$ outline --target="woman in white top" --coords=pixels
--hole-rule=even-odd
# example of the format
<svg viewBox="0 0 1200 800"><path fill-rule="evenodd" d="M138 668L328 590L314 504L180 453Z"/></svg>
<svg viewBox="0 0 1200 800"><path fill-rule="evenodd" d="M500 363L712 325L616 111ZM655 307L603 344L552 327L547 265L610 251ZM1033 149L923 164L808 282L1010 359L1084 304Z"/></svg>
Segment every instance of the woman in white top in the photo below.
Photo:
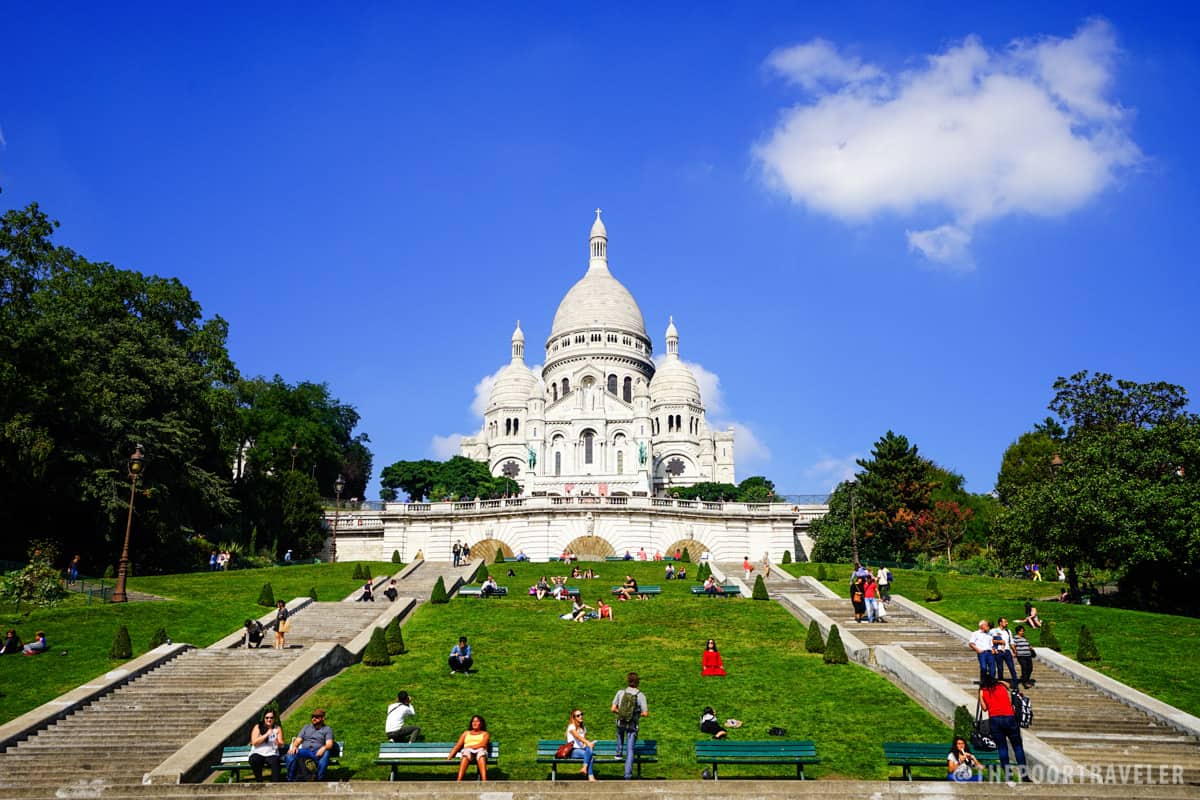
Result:
<svg viewBox="0 0 1200 800"><path fill-rule="evenodd" d="M267 709L264 713L261 721L255 725L251 732L250 739L251 751L248 760L257 783L263 781L263 767L266 763L271 769L273 782L281 781L280 757L278 752L285 744L282 728L277 722L276 712Z"/></svg>
<svg viewBox="0 0 1200 800"><path fill-rule="evenodd" d="M587 730L583 721L583 712L579 709L573 709L566 732L566 742L573 745L572 758L583 758L584 767L579 772L586 775L589 781L595 781L596 779L593 773L594 748L595 742L587 738Z"/></svg>
<svg viewBox="0 0 1200 800"><path fill-rule="evenodd" d="M584 623L588 611L593 610L592 607L583 603L581 596L577 595L573 599L573 605L571 614L573 621Z"/></svg>

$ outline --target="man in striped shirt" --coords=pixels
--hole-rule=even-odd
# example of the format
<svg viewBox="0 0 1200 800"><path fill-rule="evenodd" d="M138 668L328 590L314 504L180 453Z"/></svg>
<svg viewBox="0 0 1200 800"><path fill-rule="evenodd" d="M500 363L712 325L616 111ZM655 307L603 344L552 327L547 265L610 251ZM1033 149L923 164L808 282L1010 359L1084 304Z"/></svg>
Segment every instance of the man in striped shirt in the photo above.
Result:
<svg viewBox="0 0 1200 800"><path fill-rule="evenodd" d="M1031 677L1033 666L1034 650L1025 637L1025 625L1018 625L1012 638L1012 643L1021 672L1019 681L1023 687L1027 689L1036 682Z"/></svg>

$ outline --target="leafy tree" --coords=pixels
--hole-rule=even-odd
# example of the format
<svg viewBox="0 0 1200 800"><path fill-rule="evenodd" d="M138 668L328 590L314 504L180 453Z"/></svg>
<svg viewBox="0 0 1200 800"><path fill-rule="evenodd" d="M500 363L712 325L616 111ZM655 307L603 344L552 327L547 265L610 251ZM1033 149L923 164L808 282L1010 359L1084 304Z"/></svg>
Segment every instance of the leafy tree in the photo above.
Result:
<svg viewBox="0 0 1200 800"><path fill-rule="evenodd" d="M702 482L686 487L673 487L669 490L669 494L679 499L688 500L703 500L711 502L717 502L738 501L740 493L738 486L728 483Z"/></svg>
<svg viewBox="0 0 1200 800"><path fill-rule="evenodd" d="M384 468L381 473L381 484L385 489L403 490L411 502L421 502L431 496L432 488L437 481L441 463L430 460L399 461Z"/></svg>
<svg viewBox="0 0 1200 800"><path fill-rule="evenodd" d="M46 607L54 606L68 595L62 586L59 570L53 564L57 556L57 550L54 543L46 540L36 540L30 544L27 557L28 561L24 567L9 574L0 576L0 597L13 604L26 603Z"/></svg>
<svg viewBox="0 0 1200 800"><path fill-rule="evenodd" d="M505 559L504 550L502 546L497 546L494 559L494 563L499 564L505 563Z"/></svg>
<svg viewBox="0 0 1200 800"><path fill-rule="evenodd" d="M307 597L309 597L312 601L317 602L318 600L318 595L317 591L314 587L310 587L307 593Z"/></svg>
<svg viewBox="0 0 1200 800"><path fill-rule="evenodd" d="M1050 480L1053 476L1052 461L1062 448L1060 427L1058 438L1039 426L1039 428L1023 434L1005 452L996 484L997 494L1002 505L1010 505L1026 487Z"/></svg>
<svg viewBox="0 0 1200 800"><path fill-rule="evenodd" d="M449 602L449 600L443 578L439 575L432 590L430 601L433 604L444 604Z"/></svg>
<svg viewBox="0 0 1200 800"><path fill-rule="evenodd" d="M752 476L742 481L738 486L738 501L750 503L767 503L776 501L775 487L773 482L762 476Z"/></svg>
<svg viewBox="0 0 1200 800"><path fill-rule="evenodd" d="M113 660L124 660L132 657L132 653L131 642L127 626L121 625L115 633L113 643L110 649L109 658Z"/></svg>
<svg viewBox="0 0 1200 800"><path fill-rule="evenodd" d="M257 602L258 605L266 607L273 607L277 604L273 592L272 584L268 582L263 585Z"/></svg>
<svg viewBox="0 0 1200 800"><path fill-rule="evenodd" d="M1099 661L1101 657L1091 632L1087 625L1081 626L1078 639L1076 659L1081 662Z"/></svg>
<svg viewBox="0 0 1200 800"><path fill-rule="evenodd" d="M399 616L394 616L388 624L385 633L385 637L388 655L399 655L405 653L406 648L403 639Z"/></svg>
<svg viewBox="0 0 1200 800"><path fill-rule="evenodd" d="M940 549L945 551L948 563L952 562L952 549L962 540L967 524L974 512L969 508L962 507L955 501L936 500L932 509L925 509L918 513L909 524L909 538L907 542L908 553L932 553Z"/></svg>
<svg viewBox="0 0 1200 800"><path fill-rule="evenodd" d="M818 581L826 581L828 578L827 571L824 563L818 563L817 568L817 577L816 575Z"/></svg>
<svg viewBox="0 0 1200 800"><path fill-rule="evenodd" d="M682 552L681 561L683 563L691 563L692 560L690 555L689 548L685 547Z"/></svg>
<svg viewBox="0 0 1200 800"><path fill-rule="evenodd" d="M825 652L826 646L820 627L814 619L810 624L807 635L805 646L807 652L817 654Z"/></svg>
<svg viewBox="0 0 1200 800"><path fill-rule="evenodd" d="M488 565L484 561L480 561L475 571L474 572L470 582L475 583L482 584L484 580L488 577L489 573Z"/></svg>
<svg viewBox="0 0 1200 800"><path fill-rule="evenodd" d="M855 490L856 520L860 557L885 560L904 554L908 533L908 527L920 512L930 508L930 495L936 483L930 474L930 462L920 456L915 445L911 445L906 437L889 431L873 446L872 457L858 462L863 469Z"/></svg>
<svg viewBox="0 0 1200 800"><path fill-rule="evenodd" d="M392 662L388 650L384 628L376 627L373 631L371 637L362 657L362 663L366 666L388 666Z"/></svg>
<svg viewBox="0 0 1200 800"><path fill-rule="evenodd" d="M823 659L826 664L844 664L848 663L848 657L837 625L832 625L825 646Z"/></svg>
<svg viewBox="0 0 1200 800"><path fill-rule="evenodd" d="M394 502L398 499L399 495L398 491L394 488L390 487L383 487L380 491L380 499L385 502Z"/></svg>
<svg viewBox="0 0 1200 800"><path fill-rule="evenodd" d="M752 593L752 599L757 600L769 600L769 596L762 575L760 574L756 576L756 577Z"/></svg>

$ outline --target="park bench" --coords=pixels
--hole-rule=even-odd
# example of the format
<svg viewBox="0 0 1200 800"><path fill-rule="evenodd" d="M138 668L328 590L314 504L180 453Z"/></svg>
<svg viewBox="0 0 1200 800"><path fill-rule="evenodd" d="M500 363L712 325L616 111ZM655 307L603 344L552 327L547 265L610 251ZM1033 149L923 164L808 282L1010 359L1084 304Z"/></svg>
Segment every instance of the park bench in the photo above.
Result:
<svg viewBox="0 0 1200 800"><path fill-rule="evenodd" d="M482 587L476 586L465 586L458 589L457 595L461 597L506 597L509 589L505 586L497 586L496 590L486 595L483 594Z"/></svg>
<svg viewBox="0 0 1200 800"><path fill-rule="evenodd" d="M636 557L627 559L623 556L608 556L604 558L606 562L623 562L621 561L637 562L638 560Z"/></svg>
<svg viewBox="0 0 1200 800"><path fill-rule="evenodd" d="M703 586L693 586L690 591L692 595L704 596L735 597L740 596L741 587L731 584L721 586L722 592L718 592L714 595L708 595Z"/></svg>
<svg viewBox="0 0 1200 800"><path fill-rule="evenodd" d="M639 585L637 595L656 596L661 594L661 585ZM611 594L617 595L622 587L620 586L611 586Z"/></svg>
<svg viewBox="0 0 1200 800"><path fill-rule="evenodd" d="M889 766L895 765L903 768L903 780L913 781L911 769L915 767L939 767L942 771L940 778L944 779L948 758L951 746L945 743L907 742L883 742L883 748L886 760ZM999 756L997 751L972 751L972 753L984 767L999 766Z"/></svg>
<svg viewBox="0 0 1200 800"><path fill-rule="evenodd" d="M559 764L583 765L583 758L557 758L556 749L566 741L562 738L550 740L543 739L538 741L536 763L551 763L551 780L555 781L557 777L557 769ZM634 749L634 759L637 775L640 779L642 774L641 768L643 763L658 763L657 740L647 740L637 739ZM596 740L594 750L593 770L606 764L624 765L624 758L615 760L617 740Z"/></svg>
<svg viewBox="0 0 1200 800"><path fill-rule="evenodd" d="M250 745L223 747L219 763L209 766L209 772L219 772L223 771L232 773L232 782L240 781L241 771L251 772L249 760L251 749ZM331 767L339 764L339 760L344 751L344 743L336 740L333 754L327 765ZM286 772L286 756L280 755L281 771ZM269 774L270 768L264 765L264 772Z"/></svg>
<svg viewBox="0 0 1200 800"><path fill-rule="evenodd" d="M421 742L407 743L386 742L381 744L375 764L390 766L389 781L397 781L399 766L443 767L448 766L458 767L461 758L447 759L456 742ZM498 762L500 751L498 743L494 740L489 743L487 762L489 767Z"/></svg>
<svg viewBox="0 0 1200 800"><path fill-rule="evenodd" d="M714 740L695 741L695 756L698 763L712 765L712 779L718 779L718 764L795 764L798 779L804 780L804 765L819 763L813 740L785 740L733 741L728 739Z"/></svg>

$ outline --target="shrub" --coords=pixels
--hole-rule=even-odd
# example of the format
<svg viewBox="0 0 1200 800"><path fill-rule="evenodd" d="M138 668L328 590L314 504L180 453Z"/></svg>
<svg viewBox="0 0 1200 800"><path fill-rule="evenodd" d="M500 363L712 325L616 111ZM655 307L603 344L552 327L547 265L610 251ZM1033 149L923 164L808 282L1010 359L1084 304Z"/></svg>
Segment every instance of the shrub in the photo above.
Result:
<svg viewBox="0 0 1200 800"><path fill-rule="evenodd" d="M109 654L109 658L115 660L124 660L132 657L132 651L130 638L128 630L125 625L121 625L116 632Z"/></svg>
<svg viewBox="0 0 1200 800"><path fill-rule="evenodd" d="M1051 649L1061 653L1061 645L1054 632L1052 622L1046 621L1041 629L1039 640L1039 646Z"/></svg>
<svg viewBox="0 0 1200 800"><path fill-rule="evenodd" d="M398 550L394 550L391 559L391 563L396 564L400 564L401 560L400 555Z"/></svg>
<svg viewBox="0 0 1200 800"><path fill-rule="evenodd" d="M273 593L273 588L269 582L263 585L257 603L258 605L266 607L274 607L276 604L276 600Z"/></svg>
<svg viewBox="0 0 1200 800"><path fill-rule="evenodd" d="M371 638L363 654L362 663L366 666L387 666L392 662L388 651L384 629L377 626L372 633Z"/></svg>
<svg viewBox="0 0 1200 800"><path fill-rule="evenodd" d="M361 563L362 580L372 580L373 578L372 572L370 566L365 563Z"/></svg>
<svg viewBox="0 0 1200 800"><path fill-rule="evenodd" d="M781 563L784 564L788 564L792 563L792 558L790 550L785 550L782 556Z"/></svg>
<svg viewBox="0 0 1200 800"><path fill-rule="evenodd" d="M494 563L499 564L505 563L505 556L503 548L504 547L498 546L496 550L494 559Z"/></svg>
<svg viewBox="0 0 1200 800"><path fill-rule="evenodd" d="M969 742L974 725L974 715L964 706L958 706L955 710L953 729L953 736L963 738Z"/></svg>
<svg viewBox="0 0 1200 800"><path fill-rule="evenodd" d="M385 637L388 655L396 655L403 654L406 650L403 639L399 616L394 616L385 629Z"/></svg>
<svg viewBox="0 0 1200 800"><path fill-rule="evenodd" d="M689 548L685 547L682 554L682 562L687 563L691 563L691 558Z"/></svg>
<svg viewBox="0 0 1200 800"><path fill-rule="evenodd" d="M1097 661L1101 658L1091 632L1087 625L1083 625L1080 630L1077 647L1076 659L1081 662Z"/></svg>
<svg viewBox="0 0 1200 800"><path fill-rule="evenodd" d="M449 600L443 579L439 574L431 593L430 602L434 604L444 604L449 602Z"/></svg>
<svg viewBox="0 0 1200 800"><path fill-rule="evenodd" d="M489 573L488 565L483 561L481 561L470 580L471 583L480 584L488 577Z"/></svg>
<svg viewBox="0 0 1200 800"><path fill-rule="evenodd" d="M942 600L942 594L937 582L936 576L931 574L927 582L925 598L927 602L935 602Z"/></svg>
<svg viewBox="0 0 1200 800"><path fill-rule="evenodd" d="M826 645L819 626L814 619L810 624L805 645L807 652L812 653L824 653L826 649Z"/></svg>
<svg viewBox="0 0 1200 800"><path fill-rule="evenodd" d="M59 571L53 564L58 554L57 547L54 543L44 540L38 540L31 543L28 549L28 563L22 568L8 575L0 576L0 596L17 605L23 601L34 605L48 607L55 605L68 594L63 587Z"/></svg>
<svg viewBox="0 0 1200 800"><path fill-rule="evenodd" d="M315 587L310 587L306 595L315 602L318 602L318 595L317 591Z"/></svg>
<svg viewBox="0 0 1200 800"><path fill-rule="evenodd" d="M752 598L755 600L769 600L769 596L762 576L761 574L756 577L752 593Z"/></svg>
<svg viewBox="0 0 1200 800"><path fill-rule="evenodd" d="M824 662L828 664L844 664L848 663L848 658L837 625L832 625L830 630L823 657Z"/></svg>
<svg viewBox="0 0 1200 800"><path fill-rule="evenodd" d="M148 649L153 649L161 645L170 643L170 638L165 628L160 626L156 629L149 642Z"/></svg>
<svg viewBox="0 0 1200 800"><path fill-rule="evenodd" d="M824 562L817 565L817 581L827 581L827 574Z"/></svg>

